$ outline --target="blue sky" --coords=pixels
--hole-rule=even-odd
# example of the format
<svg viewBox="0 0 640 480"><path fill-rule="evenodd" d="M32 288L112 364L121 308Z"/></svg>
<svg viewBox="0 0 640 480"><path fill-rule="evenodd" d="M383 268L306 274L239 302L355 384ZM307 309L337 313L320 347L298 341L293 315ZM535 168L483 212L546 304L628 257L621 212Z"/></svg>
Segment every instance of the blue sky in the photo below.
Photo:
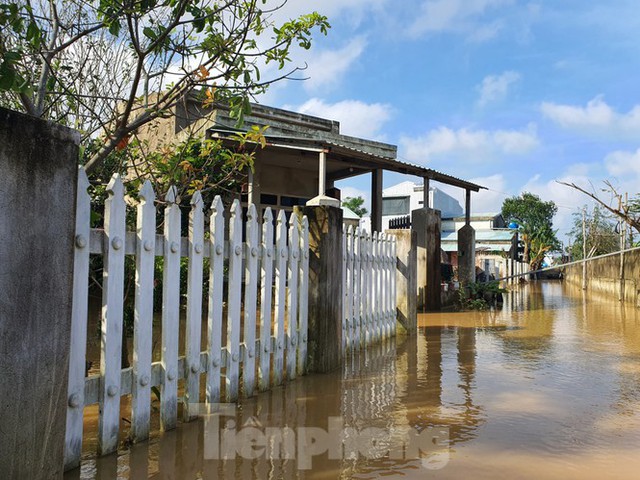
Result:
<svg viewBox="0 0 640 480"><path fill-rule="evenodd" d="M623 192L640 192L640 4L635 0L582 1L572 0L539 1L499 0L291 0L278 14L281 18L315 10L328 16L332 27L327 37L317 36L311 52L294 52L291 59L297 64L308 63L307 81L279 83L259 100L263 103L341 121L341 133L397 144L399 159L432 168L487 186L490 190L471 197L474 212L499 211L504 197L529 190L560 205L555 224L563 236L570 228L571 214L588 201L580 194L555 182L559 178L600 189L607 178ZM369 196L369 178L365 176L339 184L344 194ZM408 179L403 176L385 173L385 187ZM457 199L463 194L454 190Z"/></svg>

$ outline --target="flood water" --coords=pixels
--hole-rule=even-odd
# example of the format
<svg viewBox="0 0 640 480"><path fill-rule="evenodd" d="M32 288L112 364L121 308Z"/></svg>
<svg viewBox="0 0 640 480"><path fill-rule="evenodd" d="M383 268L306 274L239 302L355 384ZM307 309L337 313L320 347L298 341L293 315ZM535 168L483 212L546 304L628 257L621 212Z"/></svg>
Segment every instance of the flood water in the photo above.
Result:
<svg viewBox="0 0 640 480"><path fill-rule="evenodd" d="M84 460L81 470L71 472L64 478L157 478L178 479L257 478L261 479L292 478L324 479L347 478L554 478L563 479L640 478L640 309L600 300L584 299L581 291L569 292L560 282L534 284L508 294L502 311L431 314L421 315L419 334L414 338L397 338L348 360L344 370L324 375L309 375L274 390L240 402L236 407L188 424L114 456Z"/></svg>

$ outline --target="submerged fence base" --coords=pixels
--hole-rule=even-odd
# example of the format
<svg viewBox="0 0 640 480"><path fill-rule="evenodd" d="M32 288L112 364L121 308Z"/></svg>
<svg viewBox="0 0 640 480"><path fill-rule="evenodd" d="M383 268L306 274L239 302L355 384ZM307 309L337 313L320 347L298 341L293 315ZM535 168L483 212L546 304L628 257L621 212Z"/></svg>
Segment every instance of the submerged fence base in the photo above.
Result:
<svg viewBox="0 0 640 480"><path fill-rule="evenodd" d="M85 405L99 404L98 452L105 455L117 451L120 434L121 396L131 395L131 426L130 441L139 442L149 438L152 400L159 394L160 428L165 431L174 428L178 420L178 405L183 404L183 421L195 418L188 407L203 400L208 404L236 401L241 394L248 396L304 374L307 368L308 223L294 215L288 225L284 211L280 211L275 222L270 209L266 208L260 224L255 206L249 205L245 221L240 203L236 200L231 207L227 219L219 196L212 202L207 233L202 196L196 191L191 202L188 237L181 237L181 211L173 188L166 194L162 235L156 232L155 194L147 181L140 190L135 233L126 231L126 208L122 180L115 175L107 187L109 197L105 203L104 230L90 229L90 199L87 193L88 181L84 171L80 170L77 203L72 337L69 370L65 456L65 469L77 468L82 453L83 409ZM100 374L85 378L89 276L90 255L101 255L103 260ZM121 363L124 298L125 256L135 258L135 287L132 367L123 369ZM161 353L159 362L152 362L152 335L155 261L162 258ZM187 263L187 292L180 291L181 262L184 257ZM179 356L180 323L184 322L184 356ZM181 320L181 297L186 293L186 318ZM203 315L206 319L206 342L201 342ZM209 280L209 290L203 293L205 274ZM183 391L179 396L179 383L182 379ZM203 312L205 294L207 311Z"/></svg>

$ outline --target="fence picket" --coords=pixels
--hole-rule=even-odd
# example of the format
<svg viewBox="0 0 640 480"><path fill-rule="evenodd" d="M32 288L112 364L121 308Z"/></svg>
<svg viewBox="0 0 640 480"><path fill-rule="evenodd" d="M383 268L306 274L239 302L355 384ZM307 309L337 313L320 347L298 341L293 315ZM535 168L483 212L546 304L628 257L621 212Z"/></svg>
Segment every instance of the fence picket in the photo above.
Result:
<svg viewBox="0 0 640 480"><path fill-rule="evenodd" d="M372 332L372 340L374 343L379 341L380 337L379 324L380 298L379 293L379 255L380 253L378 248L379 244L380 236L379 232L373 232L372 236L371 245L372 280L372 306L371 310Z"/></svg>
<svg viewBox="0 0 640 480"><path fill-rule="evenodd" d="M356 227L354 234L354 274L353 279L354 297L352 321L353 341L353 347L356 351L360 349L360 319L362 312L362 306L361 295L362 291L361 287L362 283L362 265L361 258L362 234L360 228Z"/></svg>
<svg viewBox="0 0 640 480"><path fill-rule="evenodd" d="M245 264L245 288L244 311L244 330L243 334L244 348L243 369L244 395L248 397L253 395L256 383L255 376L256 353L255 348L256 324L256 311L258 276L259 232L259 228L258 217L255 205L251 204L248 209L246 228L247 252Z"/></svg>
<svg viewBox="0 0 640 480"><path fill-rule="evenodd" d="M362 287L361 296L363 308L360 319L360 326L362 341L366 348L370 342L369 315L370 310L369 306L371 298L370 295L370 274L369 249L370 245L368 232L363 231L361 242L362 250L362 257L361 262L363 267L362 278Z"/></svg>
<svg viewBox="0 0 640 480"><path fill-rule="evenodd" d="M100 393L101 413L99 422L98 449L101 455L112 453L117 451L120 417L121 358L123 318L125 215L124 188L120 176L116 173L111 179L107 187L108 197L105 203L105 239L108 243L105 248L103 283L103 297L100 371L102 379Z"/></svg>
<svg viewBox="0 0 640 480"><path fill-rule="evenodd" d="M267 207L263 215L262 236L261 284L260 336L260 343L259 386L260 392L269 389L270 379L271 341L272 305L273 259L274 250L273 241L273 216L271 208Z"/></svg>
<svg viewBox="0 0 640 480"><path fill-rule="evenodd" d="M71 335L69 359L69 374L67 408L65 449L64 465L66 470L78 467L80 463L82 447L84 394L86 358L88 307L89 242L90 230L90 197L87 191L89 183L85 170L80 167L78 174L76 209L73 294L72 303Z"/></svg>
<svg viewBox="0 0 640 480"><path fill-rule="evenodd" d="M300 333L298 355L298 375L304 375L306 371L307 348L308 338L308 295L309 247L309 228L307 216L303 216L302 220L300 242L300 251L301 249L299 276L300 274L299 285L300 294L299 315L299 329Z"/></svg>
<svg viewBox="0 0 640 480"><path fill-rule="evenodd" d="M165 431L175 428L177 420L178 353L180 290L180 254L181 216L179 207L177 203L177 189L172 186L169 190L165 199L167 203L164 212L164 246L162 328L161 339L162 346L161 361L163 373L163 381L161 385L161 402L160 409L161 429Z"/></svg>
<svg viewBox="0 0 640 480"><path fill-rule="evenodd" d="M298 266L300 253L299 230L299 222L297 214L291 214L288 241L289 246L288 267L287 271L288 281L288 313L286 347L286 357L287 379L292 381L296 376L296 367L298 340L298 275Z"/></svg>
<svg viewBox="0 0 640 480"><path fill-rule="evenodd" d="M190 405L199 403L200 377L201 328L202 320L203 270L204 235L204 223L203 200L200 192L196 190L191 200L191 211L189 217L189 241L187 291L187 299L185 351L185 392L183 410L183 421L190 421L198 417L198 413L195 408L190 408Z"/></svg>
<svg viewBox="0 0 640 480"><path fill-rule="evenodd" d="M213 404L220 402L221 364L222 364L221 353L222 322L223 306L224 250L224 208L220 196L216 196L212 204L212 210L210 220L210 257L209 280L207 350L208 366L206 380L206 403Z"/></svg>
<svg viewBox="0 0 640 480"><path fill-rule="evenodd" d="M276 258L275 281L275 316L274 333L275 339L274 362L274 381L275 385L281 385L283 377L283 359L284 337L285 304L286 294L286 261L288 253L286 243L287 238L286 223L286 217L284 211L280 210L277 217L276 234Z"/></svg>
<svg viewBox="0 0 640 480"><path fill-rule="evenodd" d="M354 343L354 328L353 330L355 285L354 284L354 260L355 262L354 246L355 230L353 226L348 227L347 246L348 255L347 262L347 268L348 296L347 301L348 305L346 323L347 349L352 351Z"/></svg>
<svg viewBox="0 0 640 480"><path fill-rule="evenodd" d="M135 442L145 441L149 436L150 419L152 345L153 303L156 216L155 195L151 183L147 180L139 191L140 201L137 207L137 216L136 235L137 239L136 252L136 281L134 316L132 410L132 420L130 437Z"/></svg>
<svg viewBox="0 0 640 480"><path fill-rule="evenodd" d="M396 271L397 253L397 246L395 236L392 240L391 244L392 272L390 284L392 288L391 289L391 298L392 302L391 309L392 313L391 326L391 335L395 337L396 331L396 327L397 323L396 318L397 312L396 308L397 304L396 289L397 287L395 269Z"/></svg>
<svg viewBox="0 0 640 480"><path fill-rule="evenodd" d="M242 274L242 254L243 250L242 235L242 211L240 203L236 198L231 206L229 224L229 265L227 315L227 336L226 349L227 353L225 398L227 402L233 402L237 400L239 392L240 335L241 296Z"/></svg>
<svg viewBox="0 0 640 480"><path fill-rule="evenodd" d="M341 347L343 354L346 350L346 346L348 342L348 336L347 332L348 328L348 297L349 299L347 283L348 282L347 267L347 259L348 255L347 246L347 239L348 231L347 226L343 223L342 240L341 250L342 260L342 281L343 291L342 295L343 299L342 324L342 338Z"/></svg>

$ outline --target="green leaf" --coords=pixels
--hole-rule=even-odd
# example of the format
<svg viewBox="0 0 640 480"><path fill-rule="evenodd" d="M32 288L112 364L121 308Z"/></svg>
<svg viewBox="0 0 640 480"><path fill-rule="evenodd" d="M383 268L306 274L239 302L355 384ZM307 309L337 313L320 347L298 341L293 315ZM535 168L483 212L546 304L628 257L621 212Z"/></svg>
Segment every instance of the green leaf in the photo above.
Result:
<svg viewBox="0 0 640 480"><path fill-rule="evenodd" d="M148 38L152 40L154 40L157 38L157 34L153 29L149 27L145 27L143 30L143 34Z"/></svg>

